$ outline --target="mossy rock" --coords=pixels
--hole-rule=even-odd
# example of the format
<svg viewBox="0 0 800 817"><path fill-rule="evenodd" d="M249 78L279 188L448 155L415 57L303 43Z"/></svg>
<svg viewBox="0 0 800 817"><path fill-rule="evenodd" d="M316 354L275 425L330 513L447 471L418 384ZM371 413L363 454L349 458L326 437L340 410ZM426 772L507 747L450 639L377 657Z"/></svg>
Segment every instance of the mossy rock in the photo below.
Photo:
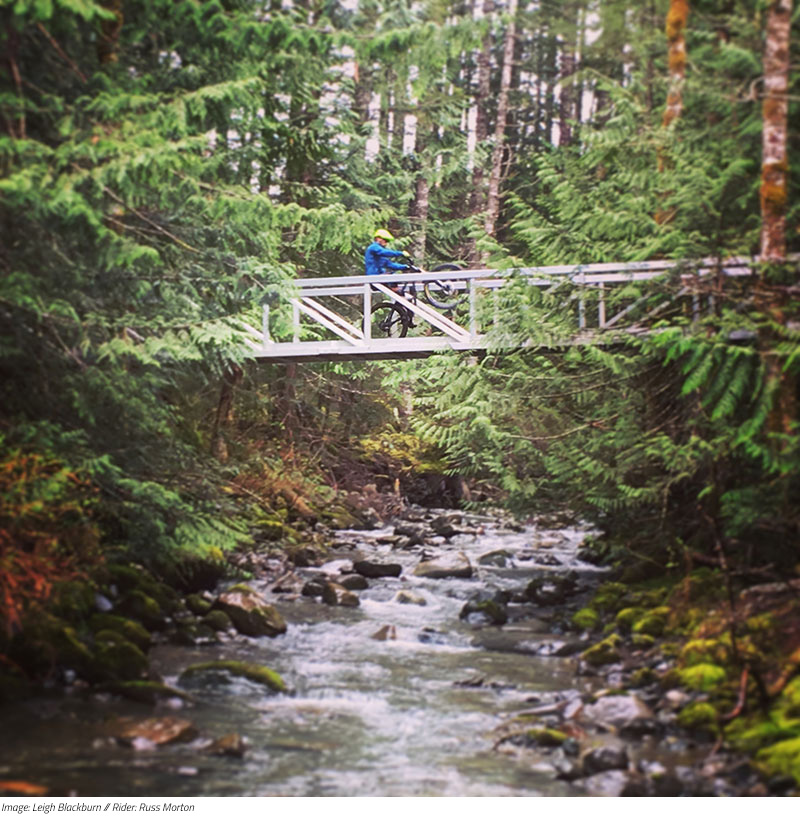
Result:
<svg viewBox="0 0 800 817"><path fill-rule="evenodd" d="M680 654L680 661L683 666L690 667L699 664L725 664L729 659L730 655L728 647L718 639L701 639L689 640L682 648Z"/></svg>
<svg viewBox="0 0 800 817"><path fill-rule="evenodd" d="M151 641L150 633L137 621L120 616L107 613L99 613L92 616L89 621L89 627L95 633L105 630L111 630L118 633L144 651L149 648Z"/></svg>
<svg viewBox="0 0 800 817"><path fill-rule="evenodd" d="M280 693L287 692L287 687L281 676L276 672L264 666L240 661L226 660L220 660L195 664L188 667L183 671L180 677L182 683L204 673L225 674L243 678L262 685L275 692Z"/></svg>
<svg viewBox="0 0 800 817"><path fill-rule="evenodd" d="M756 765L763 773L769 776L787 775L800 785L800 736L786 740L780 741L759 751L756 756Z"/></svg>
<svg viewBox="0 0 800 817"><path fill-rule="evenodd" d="M161 609L169 613L175 610L179 606L180 598L177 592L171 587L159 580L142 568L135 565L119 564L109 564L107 568L109 582L116 585L123 596L134 591L139 591L155 600Z"/></svg>
<svg viewBox="0 0 800 817"><path fill-rule="evenodd" d="M192 700L191 696L183 691L159 682L144 680L136 680L134 681L109 681L98 685L98 690L121 696L141 703L153 705L170 698L178 698L188 701Z"/></svg>
<svg viewBox="0 0 800 817"><path fill-rule="evenodd" d="M627 597L628 589L626 585L616 582L609 582L600 586L592 599L591 606L601 611L615 613L627 606Z"/></svg>
<svg viewBox="0 0 800 817"><path fill-rule="evenodd" d="M630 633L634 625L641 619L645 612L641 607L626 607L619 611L615 617L615 624L617 629L622 633Z"/></svg>
<svg viewBox="0 0 800 817"><path fill-rule="evenodd" d="M583 630L591 631L596 629L600 623L600 615L596 610L590 607L584 607L574 613L571 620L574 627Z"/></svg>
<svg viewBox="0 0 800 817"><path fill-rule="evenodd" d="M215 603L215 608L220 609L228 615L237 631L245 635L253 637L265 636L274 637L286 632L287 626L285 621L276 608L266 602L258 592L244 584L237 584L223 592Z"/></svg>
<svg viewBox="0 0 800 817"><path fill-rule="evenodd" d="M668 587L661 587L653 589L636 591L629 594L629 599L631 606L649 609L663 605L668 595Z"/></svg>
<svg viewBox="0 0 800 817"><path fill-rule="evenodd" d="M12 639L8 649L8 657L25 671L35 676L48 674L56 664L71 668L82 674L92 659L92 654L87 644L82 641L75 629L62 619L39 608L32 608L25 617L22 631Z"/></svg>
<svg viewBox="0 0 800 817"><path fill-rule="evenodd" d="M667 622L670 612L670 607L663 606L656 608L647 612L640 618L632 624L632 631L635 633L641 633L657 637L663 635L667 627Z"/></svg>
<svg viewBox="0 0 800 817"><path fill-rule="evenodd" d="M115 612L120 615L136 619L146 628L151 631L163 630L166 626L165 615L158 603L150 596L140 590L128 591L115 607Z"/></svg>
<svg viewBox="0 0 800 817"><path fill-rule="evenodd" d="M229 616L222 610L210 610L202 619L202 623L217 632L226 632L233 628L233 624Z"/></svg>
<svg viewBox="0 0 800 817"><path fill-rule="evenodd" d="M147 657L140 649L130 642L119 640L112 642L100 642L96 647L95 653L91 664L87 669L89 680L95 681L118 680L139 680L146 674L148 667Z"/></svg>
<svg viewBox="0 0 800 817"><path fill-rule="evenodd" d="M570 737L565 733L559 730L550 728L535 728L525 731L525 737L526 743L546 747L556 747L560 746Z"/></svg>
<svg viewBox="0 0 800 817"><path fill-rule="evenodd" d="M717 725L717 713L714 707L708 702L691 702L678 713L677 722L682 728L694 731L701 731L712 732L716 731Z"/></svg>
<svg viewBox="0 0 800 817"><path fill-rule="evenodd" d="M643 687L658 681L659 677L653 669L649 667L641 667L632 674L630 683L632 687Z"/></svg>
<svg viewBox="0 0 800 817"><path fill-rule="evenodd" d="M631 639L631 643L634 648L644 650L648 649L654 646L656 640L652 635L641 633L635 633Z"/></svg>
<svg viewBox="0 0 800 817"><path fill-rule="evenodd" d="M694 690L707 692L716 689L725 683L727 676L725 669L717 665L704 663L679 670L679 676L682 685Z"/></svg>
<svg viewBox="0 0 800 817"><path fill-rule="evenodd" d="M186 608L194 615L199 616L205 616L212 608L212 602L204 598L198 594L189 594L185 599Z"/></svg>
<svg viewBox="0 0 800 817"><path fill-rule="evenodd" d="M595 667L617 662L621 657L618 648L621 642L621 638L616 634L612 634L607 638L599 642L581 653L581 658L591 666Z"/></svg>

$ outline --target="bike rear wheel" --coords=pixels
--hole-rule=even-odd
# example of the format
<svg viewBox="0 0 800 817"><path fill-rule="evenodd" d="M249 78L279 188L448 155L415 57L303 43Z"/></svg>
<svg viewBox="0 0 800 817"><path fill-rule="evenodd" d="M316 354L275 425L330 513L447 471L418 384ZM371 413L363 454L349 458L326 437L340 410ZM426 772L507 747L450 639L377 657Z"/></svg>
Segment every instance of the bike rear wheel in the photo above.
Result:
<svg viewBox="0 0 800 817"><path fill-rule="evenodd" d="M406 309L394 303L382 302L373 306L371 313L371 325L373 337L383 336L391 338L401 338L406 337L410 323L409 315Z"/></svg>
<svg viewBox="0 0 800 817"><path fill-rule="evenodd" d="M454 308L466 300L467 296L455 287L452 282L446 281L433 281L424 283L424 294L427 301L434 307L445 310L449 310ZM442 271L455 271L461 268L454 264L442 264L433 268L431 272Z"/></svg>

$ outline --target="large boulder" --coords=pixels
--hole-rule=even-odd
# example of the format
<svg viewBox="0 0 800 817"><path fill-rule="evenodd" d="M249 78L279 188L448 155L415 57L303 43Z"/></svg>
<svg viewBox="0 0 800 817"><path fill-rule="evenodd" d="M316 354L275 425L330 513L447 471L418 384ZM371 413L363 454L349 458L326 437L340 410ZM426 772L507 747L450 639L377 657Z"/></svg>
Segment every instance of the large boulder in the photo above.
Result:
<svg viewBox="0 0 800 817"><path fill-rule="evenodd" d="M581 714L582 721L613 728L623 734L645 734L652 731L655 721L653 712L643 701L636 696L631 694L623 695L608 695L600 698L594 703L584 707Z"/></svg>
<svg viewBox="0 0 800 817"><path fill-rule="evenodd" d="M209 674L227 676L241 677L268 688L274 692L287 692L287 687L281 676L276 672L265 666L241 661L229 660L217 660L190 665L181 673L180 680L184 683L198 676Z"/></svg>
<svg viewBox="0 0 800 817"><path fill-rule="evenodd" d="M431 560L420 562L414 570L414 575L419 577L435 579L448 578L471 578L473 569L468 557L462 552L450 553Z"/></svg>
<svg viewBox="0 0 800 817"><path fill-rule="evenodd" d="M283 618L276 608L266 602L260 594L248 586L240 584L230 588L219 596L215 603L215 608L223 611L228 615L237 631L245 635L256 637L261 636L275 637L286 632L287 626Z"/></svg>

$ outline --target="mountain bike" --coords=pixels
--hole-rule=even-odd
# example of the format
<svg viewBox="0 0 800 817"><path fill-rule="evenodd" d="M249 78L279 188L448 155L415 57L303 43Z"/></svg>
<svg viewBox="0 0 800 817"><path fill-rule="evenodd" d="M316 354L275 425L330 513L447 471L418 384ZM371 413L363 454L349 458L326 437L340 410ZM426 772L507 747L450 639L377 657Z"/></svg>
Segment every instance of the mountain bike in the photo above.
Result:
<svg viewBox="0 0 800 817"><path fill-rule="evenodd" d="M381 334L390 338L405 338L409 329L415 326L413 312L399 303L392 301L383 301L372 307L372 336ZM467 299L451 281L436 281L424 282L423 289L425 299L431 306L446 311L450 311ZM412 302L416 302L416 285L412 282L407 282L393 287L395 292ZM431 272L460 270L456 264L443 264L433 268ZM418 267L410 266L411 271L422 272Z"/></svg>

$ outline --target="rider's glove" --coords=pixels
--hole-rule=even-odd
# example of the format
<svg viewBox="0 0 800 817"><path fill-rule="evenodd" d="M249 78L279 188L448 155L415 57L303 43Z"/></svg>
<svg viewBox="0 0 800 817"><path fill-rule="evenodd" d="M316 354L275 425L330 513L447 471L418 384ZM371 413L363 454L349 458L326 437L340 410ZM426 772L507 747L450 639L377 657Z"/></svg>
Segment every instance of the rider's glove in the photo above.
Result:
<svg viewBox="0 0 800 817"><path fill-rule="evenodd" d="M409 252L404 250L402 253L403 257L408 261L410 261L412 256Z"/></svg>

